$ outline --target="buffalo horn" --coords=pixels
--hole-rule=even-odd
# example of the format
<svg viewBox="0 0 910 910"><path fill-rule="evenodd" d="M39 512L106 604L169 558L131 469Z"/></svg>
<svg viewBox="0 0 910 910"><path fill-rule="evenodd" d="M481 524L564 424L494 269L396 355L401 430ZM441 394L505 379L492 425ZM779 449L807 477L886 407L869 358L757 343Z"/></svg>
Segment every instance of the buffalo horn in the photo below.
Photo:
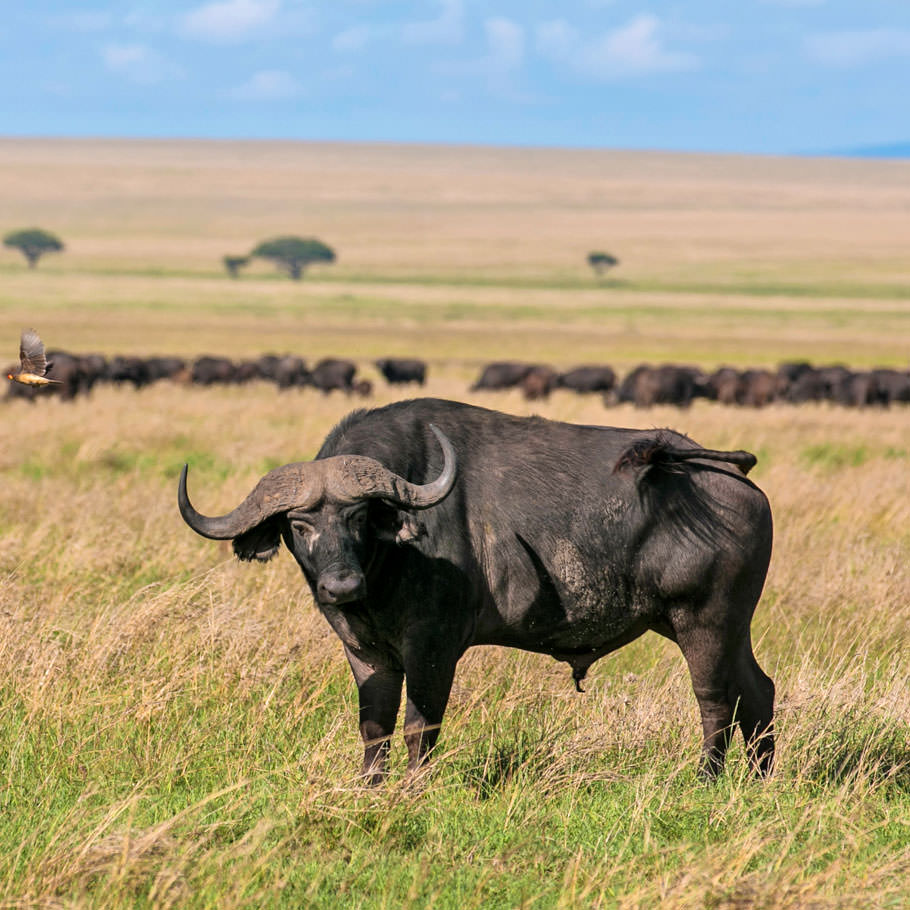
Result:
<svg viewBox="0 0 910 910"><path fill-rule="evenodd" d="M262 523L274 515L294 509L306 510L315 506L325 497L338 501L354 502L360 499L380 498L404 508L425 509L437 504L450 492L455 480L457 464L454 448L445 435L431 423L430 428L439 440L445 459L442 471L436 479L425 485L412 483L389 470L373 459L365 456L341 455L315 461L289 464L274 469L262 477L253 490L237 508L222 516L210 517L197 512L189 500L186 483L188 466L183 466L178 487L178 506L184 521L200 535L212 539L231 539Z"/></svg>
<svg viewBox="0 0 910 910"><path fill-rule="evenodd" d="M328 492L334 499L354 501L361 499L378 498L407 509L426 509L438 503L448 495L454 483L457 469L457 461L454 447L442 431L433 424L428 425L437 438L444 453L444 464L441 472L435 480L423 485L410 482L386 468L374 459L362 456L339 456L326 460L343 462L339 471L331 473Z"/></svg>
<svg viewBox="0 0 910 910"><path fill-rule="evenodd" d="M225 515L214 517L205 516L195 510L188 498L186 483L188 466L184 465L181 473L178 490L178 504L181 515L186 523L199 534L210 539L231 539L260 524L272 516L295 507L307 508L317 503L322 494L321 472L310 470L314 463L295 463L278 467L262 477L253 490L238 507Z"/></svg>

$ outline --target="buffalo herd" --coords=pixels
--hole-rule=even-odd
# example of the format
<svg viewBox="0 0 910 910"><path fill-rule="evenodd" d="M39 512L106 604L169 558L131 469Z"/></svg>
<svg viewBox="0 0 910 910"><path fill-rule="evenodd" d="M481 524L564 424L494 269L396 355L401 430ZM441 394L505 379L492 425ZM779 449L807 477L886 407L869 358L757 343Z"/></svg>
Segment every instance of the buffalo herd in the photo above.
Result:
<svg viewBox="0 0 910 910"><path fill-rule="evenodd" d="M799 404L809 402L829 402L848 407L886 406L910 402L910 371L879 367L859 372L840 365L816 367L805 361L782 363L777 370L722 367L708 373L695 366L670 364L637 366L620 380L610 366L584 366L562 373L547 365L505 361L486 365L470 391L518 388L527 400L544 399L557 389L568 389L580 393L600 393L606 405L628 403L644 408L662 404L686 408L699 397L724 404L758 408L776 402Z"/></svg>
<svg viewBox="0 0 910 910"><path fill-rule="evenodd" d="M501 361L485 365L469 391L518 389L527 400L542 400L557 390L600 395L606 405L629 403L641 408L664 404L685 408L698 398L736 406L759 408L774 402L792 403L825 402L857 408L910 403L910 370L879 368L858 371L839 365L816 367L805 361L782 363L775 371L763 368L740 370L726 365L708 373L695 366L671 364L637 366L622 377L608 365L585 365L561 372L547 364ZM326 393L336 391L368 397L374 389L372 380L358 377L358 365L347 359L325 358L310 366L301 356L268 354L254 359L236 360L218 356L202 356L192 360L171 356L156 357L80 355L57 350L48 352L48 377L58 382L48 390L9 383L6 396L31 399L49 393L67 401L88 393L100 382L141 388L163 380L201 386L245 384L254 381L272 382L280 389L310 387ZM417 358L380 358L372 364L389 385L425 385L428 364Z"/></svg>
<svg viewBox="0 0 910 910"><path fill-rule="evenodd" d="M255 380L272 382L280 389L311 387L326 393L337 390L367 397L373 392L373 383L367 378L357 378L357 365L348 359L324 358L310 368L300 356L267 354L255 359L235 360L219 356L202 356L194 360L175 357L103 356L99 354L74 354L57 350L47 352L49 366L46 376L57 383L45 390L10 382L6 397L32 399L45 394L56 395L66 401L88 393L101 382L140 389L162 380L202 386L245 384ZM424 362L412 359L380 359L374 364L390 384L424 383L427 369Z"/></svg>

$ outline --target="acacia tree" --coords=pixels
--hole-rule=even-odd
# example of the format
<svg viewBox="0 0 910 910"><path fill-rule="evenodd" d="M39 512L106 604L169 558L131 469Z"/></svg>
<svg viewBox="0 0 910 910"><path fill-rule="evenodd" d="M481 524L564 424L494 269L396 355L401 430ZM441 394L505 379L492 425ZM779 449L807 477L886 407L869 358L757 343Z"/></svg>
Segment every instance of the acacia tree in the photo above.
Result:
<svg viewBox="0 0 910 910"><path fill-rule="evenodd" d="M38 227L29 229L22 229L8 233L3 240L4 246L20 250L25 257L30 268L34 268L41 256L47 253L60 251L64 250L64 243L55 235Z"/></svg>
<svg viewBox="0 0 910 910"><path fill-rule="evenodd" d="M588 263L599 276L604 274L607 270L619 264L619 260L615 257L608 253L600 251L589 252L587 259Z"/></svg>
<svg viewBox="0 0 910 910"><path fill-rule="evenodd" d="M240 269L248 264L250 260L250 256L232 255L228 254L223 257L222 261L231 278L238 278Z"/></svg>
<svg viewBox="0 0 910 910"><path fill-rule="evenodd" d="M314 238L302 238L294 236L282 236L263 241L252 251L251 256L268 259L274 262L278 268L284 270L294 280L299 280L307 266L319 262L333 263L336 258L335 252L329 246Z"/></svg>

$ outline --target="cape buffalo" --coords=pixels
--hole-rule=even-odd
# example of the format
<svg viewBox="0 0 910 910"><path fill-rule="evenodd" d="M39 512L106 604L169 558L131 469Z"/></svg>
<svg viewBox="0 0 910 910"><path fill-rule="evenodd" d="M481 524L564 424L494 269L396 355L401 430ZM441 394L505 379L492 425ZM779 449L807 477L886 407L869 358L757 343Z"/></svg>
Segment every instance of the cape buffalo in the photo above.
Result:
<svg viewBox="0 0 910 910"><path fill-rule="evenodd" d="M150 380L153 382L164 379L176 380L182 378L188 378L187 364L183 358L168 356L149 357L146 362Z"/></svg>
<svg viewBox="0 0 910 910"><path fill-rule="evenodd" d="M470 391L485 390L498 390L516 387L533 368L534 364L513 362L495 362L485 366L476 382L470 387Z"/></svg>
<svg viewBox="0 0 910 910"><path fill-rule="evenodd" d="M193 364L191 370L191 381L195 384L206 386L231 383L235 380L236 367L232 360L226 357L206 356L199 357Z"/></svg>
<svg viewBox="0 0 910 910"><path fill-rule="evenodd" d="M149 372L148 366L144 359L136 356L116 356L110 362L108 368L108 379L116 385L131 383L135 389L141 389L152 381Z"/></svg>
<svg viewBox="0 0 910 910"><path fill-rule="evenodd" d="M616 374L610 366L581 366L568 371L560 375L557 383L559 387L573 390L580 393L610 392L616 384Z"/></svg>
<svg viewBox="0 0 910 910"><path fill-rule="evenodd" d="M272 376L279 389L285 389L297 386L304 386L310 383L311 375L303 359L295 355L287 355L277 360L276 364L270 365Z"/></svg>
<svg viewBox="0 0 910 910"><path fill-rule="evenodd" d="M365 775L374 784L382 778L405 679L407 687L404 735L413 771L436 743L459 657L472 645L503 645L548 654L571 665L577 685L596 660L652 629L677 643L687 661L703 724L702 772L711 777L721 770L734 721L741 727L755 771L769 773L773 758L773 684L753 657L749 625L765 579L772 545L771 511L763 493L743 475L756 461L751 453L706 450L679 433L573 425L537 418L521 418L453 401L419 399L352 413L329 434L314 461L288 464L268 472L240 505L222 517L205 517L189 504L185 466L179 482L178 507L187 524L204 537L233 541L234 552L243 560L269 560L284 542L300 566L321 612L341 639L358 688Z"/></svg>
<svg viewBox="0 0 910 910"><path fill-rule="evenodd" d="M533 366L519 383L523 396L527 400L547 399L552 391L558 384L558 373L549 366Z"/></svg>
<svg viewBox="0 0 910 910"><path fill-rule="evenodd" d="M327 358L318 362L312 371L309 379L309 383L327 394L331 391L337 389L348 393L352 391L354 378L357 368L353 362L346 360Z"/></svg>
<svg viewBox="0 0 910 910"><path fill-rule="evenodd" d="M427 367L425 361L409 358L384 358L374 361L375 366L390 384L406 384L415 382L419 385L424 385L426 378Z"/></svg>
<svg viewBox="0 0 910 910"><path fill-rule="evenodd" d="M706 394L705 378L698 368L667 364L652 368L647 365L640 365L625 378L619 388L617 397L619 402L633 401L636 407L646 408L662 404L668 404L685 408L690 406L694 398Z"/></svg>

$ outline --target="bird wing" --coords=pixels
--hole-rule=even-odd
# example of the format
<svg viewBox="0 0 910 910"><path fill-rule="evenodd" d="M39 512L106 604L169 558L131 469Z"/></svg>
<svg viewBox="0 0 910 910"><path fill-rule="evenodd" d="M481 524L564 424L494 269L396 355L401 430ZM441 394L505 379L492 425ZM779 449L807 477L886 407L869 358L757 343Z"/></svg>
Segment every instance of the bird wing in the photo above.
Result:
<svg viewBox="0 0 910 910"><path fill-rule="evenodd" d="M43 377L47 368L44 344L34 329L27 329L22 332L20 344L20 368L22 372L35 374Z"/></svg>

